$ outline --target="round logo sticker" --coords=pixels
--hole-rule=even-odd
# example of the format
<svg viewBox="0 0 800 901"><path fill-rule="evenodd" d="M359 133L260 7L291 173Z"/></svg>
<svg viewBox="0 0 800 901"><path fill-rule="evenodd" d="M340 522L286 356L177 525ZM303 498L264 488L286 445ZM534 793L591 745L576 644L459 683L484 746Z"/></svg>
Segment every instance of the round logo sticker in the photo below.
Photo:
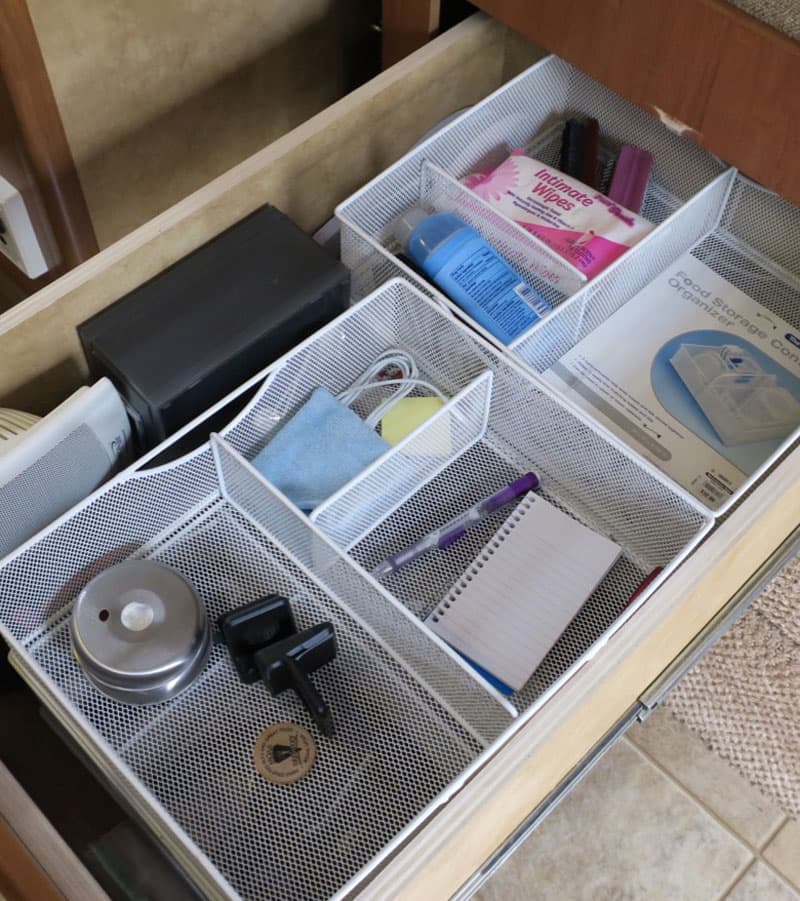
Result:
<svg viewBox="0 0 800 901"><path fill-rule="evenodd" d="M301 726L290 722L282 722L268 727L258 737L254 750L254 763L260 774L269 781L279 784L289 784L300 780L310 771L316 759L317 751L315 741L309 732Z"/></svg>

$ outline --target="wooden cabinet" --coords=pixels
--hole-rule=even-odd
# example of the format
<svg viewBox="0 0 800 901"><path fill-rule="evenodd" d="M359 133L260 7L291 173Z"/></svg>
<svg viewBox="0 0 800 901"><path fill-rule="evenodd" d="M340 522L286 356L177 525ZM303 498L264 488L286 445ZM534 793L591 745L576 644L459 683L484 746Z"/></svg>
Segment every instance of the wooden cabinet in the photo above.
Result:
<svg viewBox="0 0 800 901"><path fill-rule="evenodd" d="M796 204L800 202L800 167L797 163L800 141L797 125L800 115L800 44L722 0L657 0L645 3L629 0L565 3L560 0L476 0L479 7L664 120L752 178Z"/></svg>
<svg viewBox="0 0 800 901"><path fill-rule="evenodd" d="M47 246L49 258L58 259L49 272L35 280L30 280L4 256L0 256L0 266L7 279L13 282L22 295L30 294L60 274L91 256L98 249L82 190L25 0L9 0L0 14L0 160L0 174L14 185L23 197L40 243Z"/></svg>

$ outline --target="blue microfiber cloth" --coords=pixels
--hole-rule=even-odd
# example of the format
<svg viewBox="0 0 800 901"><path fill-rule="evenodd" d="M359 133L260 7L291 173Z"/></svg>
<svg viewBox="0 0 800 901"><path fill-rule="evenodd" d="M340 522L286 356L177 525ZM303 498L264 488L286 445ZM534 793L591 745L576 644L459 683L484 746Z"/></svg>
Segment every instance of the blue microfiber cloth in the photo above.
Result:
<svg viewBox="0 0 800 901"><path fill-rule="evenodd" d="M391 447L350 409L342 404L324 388L316 388L306 403L277 433L252 461L252 465L301 509L307 511L312 510Z"/></svg>

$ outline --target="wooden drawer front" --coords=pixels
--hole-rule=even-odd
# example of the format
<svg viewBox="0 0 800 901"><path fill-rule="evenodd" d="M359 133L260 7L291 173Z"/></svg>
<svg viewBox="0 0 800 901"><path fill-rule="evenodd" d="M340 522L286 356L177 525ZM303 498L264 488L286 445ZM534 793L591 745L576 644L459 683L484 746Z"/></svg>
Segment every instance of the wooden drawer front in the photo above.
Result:
<svg viewBox="0 0 800 901"><path fill-rule="evenodd" d="M34 898L38 901L64 901L108 901L108 897L5 766L0 762L0 889L9 900Z"/></svg>
<svg viewBox="0 0 800 901"><path fill-rule="evenodd" d="M538 55L493 21L479 15L450 32L33 297L0 321L0 400L41 410L61 399L86 376L74 325L135 287L265 202L275 203L309 230L321 223L346 196L393 161L419 134L447 113L481 99ZM800 454L787 453L698 548L614 631L581 660L581 667L530 710L514 732L484 751L468 771L470 778L456 778L423 823L390 842L393 854L380 871L352 884L349 890L369 898L448 898L460 890L484 863L626 715L638 708L640 695L666 670L797 526L800 495ZM158 803L142 806L140 781L81 717L64 707L57 679L21 655L16 661L32 686L96 762L110 773L119 791L138 807L155 832L178 853L193 845ZM202 861L182 852L182 861L208 895L224 895L229 888Z"/></svg>

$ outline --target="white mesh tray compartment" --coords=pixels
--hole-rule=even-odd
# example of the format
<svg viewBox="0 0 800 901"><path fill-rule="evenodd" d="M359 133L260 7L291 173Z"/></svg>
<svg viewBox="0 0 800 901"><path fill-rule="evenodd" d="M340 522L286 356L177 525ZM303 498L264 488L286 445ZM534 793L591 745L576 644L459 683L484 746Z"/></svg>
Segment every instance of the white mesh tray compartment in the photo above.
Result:
<svg viewBox="0 0 800 901"><path fill-rule="evenodd" d="M569 264L533 235L494 209L475 193L466 188L440 168L425 161L422 165L418 195L415 202L431 213L452 212L473 227L525 282L530 285L553 309L587 282L585 275ZM348 231L342 235L342 259L353 271L351 290L355 298L362 297L390 278L403 277L491 342L500 344L496 338L434 285L397 257L398 246L391 234L387 234L383 244L362 233Z"/></svg>
<svg viewBox="0 0 800 901"><path fill-rule="evenodd" d="M138 778L127 796L158 823L160 809L190 837L188 848L162 819L161 831L212 876L219 870L237 893L249 898L325 898L343 886L471 764L485 743L496 737L511 720L510 713L461 666L323 537L298 513L228 451L219 471L230 503L215 489L198 502L195 486L217 482L208 447L187 461L152 473L127 475L12 558L0 571L3 632L44 681L54 687L54 702L92 754L105 745L112 756L100 759L107 772L118 773L117 759ZM336 660L313 677L334 711L336 735L319 739L319 761L306 781L282 789L263 780L252 766L253 745L260 731L271 723L290 719L312 728L310 718L290 692L273 699L263 685L242 686L222 646L214 647L208 666L189 690L170 702L146 707L124 706L103 696L85 678L70 650L68 621L72 600L95 573L131 555L156 559L181 571L197 589L213 621L224 611L274 590L289 596L301 628L326 620L334 622L340 649ZM159 510L172 511L173 522L163 529ZM37 614L23 622L14 615L20 610ZM447 697L436 697L437 685Z"/></svg>
<svg viewBox="0 0 800 901"><path fill-rule="evenodd" d="M474 401L486 401L484 382L472 385L478 379L486 380L487 367L475 349L469 333L444 311L429 302L407 284L398 281L387 285L365 301L354 306L271 366L257 395L244 412L223 434L226 440L248 460L252 460L282 426L302 405L316 388L322 386L336 396L346 389L389 349L400 350L414 357L420 369L419 378L434 385L446 396L452 398L472 386L466 395L471 409ZM363 419L385 397L378 391L365 392L352 406Z"/></svg>
<svg viewBox="0 0 800 901"><path fill-rule="evenodd" d="M468 385L397 445L382 456L313 511L310 518L341 547L348 548L401 504L414 491L423 485L482 437L486 430L491 394L492 373L487 371Z"/></svg>
<svg viewBox="0 0 800 901"><path fill-rule="evenodd" d="M536 373L543 373L687 251L800 332L800 209L730 169L675 213L663 225L545 319L509 345L509 349ZM788 437L725 502L708 508L721 516L748 490L800 434L796 419L793 428L782 433ZM783 417L789 407L782 396L763 400L774 405L773 414Z"/></svg>
<svg viewBox="0 0 800 901"><path fill-rule="evenodd" d="M404 156L403 158L338 207L337 214L345 224L356 226L368 234L383 240L387 224L415 201L422 161L429 160L458 179L480 169L499 164L513 148L530 144L537 136L550 137L553 124L573 116L594 116L599 121L605 147L616 150L626 142L650 151L654 157L653 184L673 200L661 218L691 197L725 169L725 165L697 145L679 137L646 112L553 55L531 67Z"/></svg>
<svg viewBox="0 0 800 901"><path fill-rule="evenodd" d="M652 116L553 55L534 65L417 147L338 207L336 213L342 224L342 258L355 272L354 289L358 298L375 289L383 278L403 274L393 267L394 260L379 260L390 241L390 223L402 212L417 201L423 160L434 164L456 179L484 168L497 165L516 147L529 145L552 161L553 149L560 140L560 123L572 116L594 116L600 123L604 159L615 153L623 143L630 143L652 152L655 165L642 214L657 224L724 170L724 165L702 148L674 134Z"/></svg>
<svg viewBox="0 0 800 901"><path fill-rule="evenodd" d="M542 475L542 495L578 520L622 545L623 555L524 689L513 700L521 710L541 701L582 659L599 640L604 640L620 623L633 591L654 568L663 566L665 576L707 531L712 520L681 492L669 488L646 467L636 463L579 417L560 405L547 390L540 389L531 379L475 337L471 340L495 375L487 434L352 548L352 556L367 570L530 469ZM382 581L385 586L418 616L425 617L440 601L508 515L506 508L468 531L462 539L444 551L432 551Z"/></svg>

